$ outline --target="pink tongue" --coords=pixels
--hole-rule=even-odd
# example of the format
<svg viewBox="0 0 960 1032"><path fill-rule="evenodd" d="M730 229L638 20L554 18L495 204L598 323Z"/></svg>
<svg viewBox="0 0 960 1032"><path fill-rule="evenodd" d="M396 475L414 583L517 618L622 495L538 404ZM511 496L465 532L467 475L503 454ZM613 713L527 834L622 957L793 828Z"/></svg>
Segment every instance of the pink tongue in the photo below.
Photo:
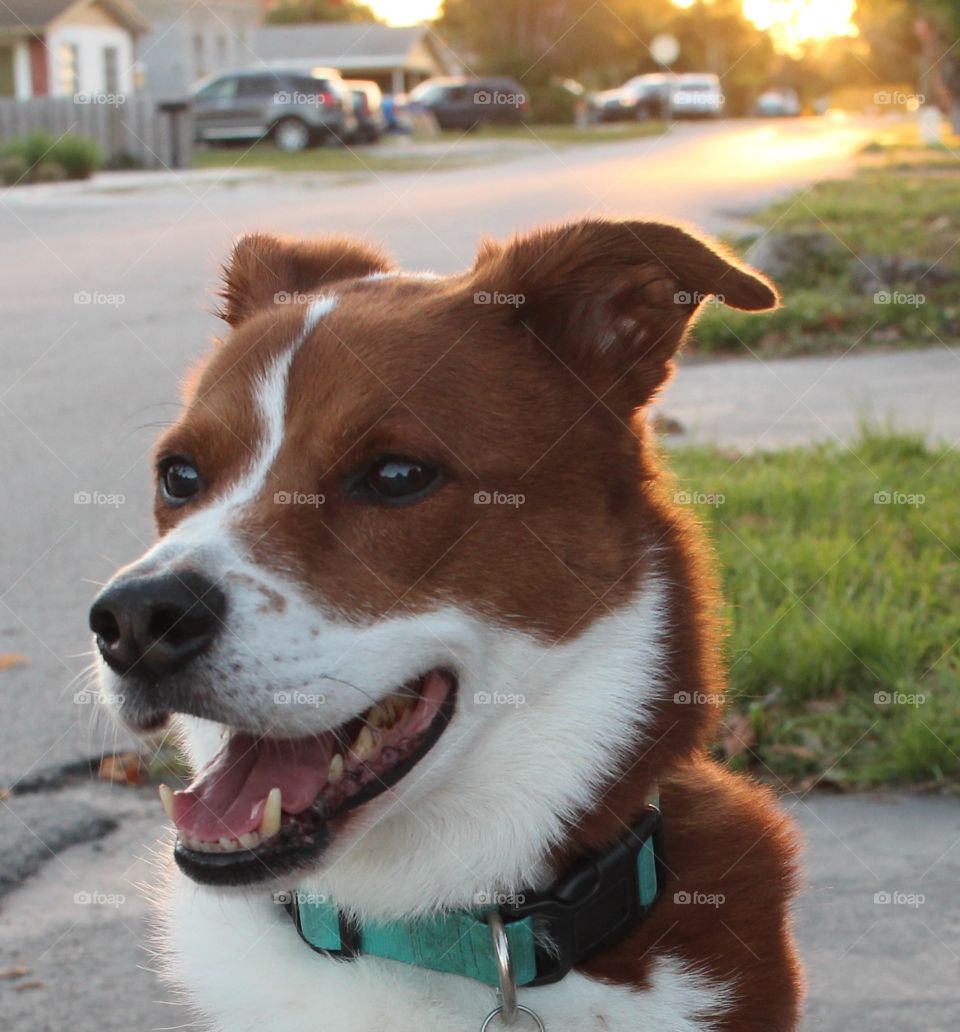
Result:
<svg viewBox="0 0 960 1032"><path fill-rule="evenodd" d="M258 829L269 791L274 787L281 789L283 813L294 814L301 812L311 805L325 783L332 745L330 735L294 740L257 739L245 733L235 733L187 789L174 793L174 821L179 830L202 841L215 841L221 838L235 838Z"/></svg>

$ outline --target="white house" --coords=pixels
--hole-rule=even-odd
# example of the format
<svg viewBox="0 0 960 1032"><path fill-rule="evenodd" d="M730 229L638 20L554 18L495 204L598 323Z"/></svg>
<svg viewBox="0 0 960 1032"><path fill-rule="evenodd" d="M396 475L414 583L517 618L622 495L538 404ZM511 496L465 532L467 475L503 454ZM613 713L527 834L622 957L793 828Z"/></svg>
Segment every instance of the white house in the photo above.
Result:
<svg viewBox="0 0 960 1032"><path fill-rule="evenodd" d="M0 5L0 97L27 99L37 96L122 95L136 88L134 69L136 40L148 30L148 24L128 0L1 0Z"/></svg>
<svg viewBox="0 0 960 1032"><path fill-rule="evenodd" d="M254 33L263 16L263 0L136 0L138 9L151 22L151 30L139 43L138 56L143 88L163 100L183 98L195 82L207 75L256 63L253 41Z"/></svg>

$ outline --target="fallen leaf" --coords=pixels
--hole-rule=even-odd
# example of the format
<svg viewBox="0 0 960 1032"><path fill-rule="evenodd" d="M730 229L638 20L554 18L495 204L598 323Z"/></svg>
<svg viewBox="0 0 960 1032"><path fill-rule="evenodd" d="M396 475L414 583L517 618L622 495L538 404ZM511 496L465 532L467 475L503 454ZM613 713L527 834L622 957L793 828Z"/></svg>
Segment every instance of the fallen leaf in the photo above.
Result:
<svg viewBox="0 0 960 1032"><path fill-rule="evenodd" d="M17 653L0 654L0 671L23 665L27 665L29 661L25 655Z"/></svg>
<svg viewBox="0 0 960 1032"><path fill-rule="evenodd" d="M147 771L142 758L138 752L132 750L126 752L105 756L101 760L98 773L100 779L128 785L141 785L147 780Z"/></svg>
<svg viewBox="0 0 960 1032"><path fill-rule="evenodd" d="M44 987L45 983L38 980L26 982L21 982L15 985L14 988L17 992L21 991L39 989Z"/></svg>
<svg viewBox="0 0 960 1032"><path fill-rule="evenodd" d="M31 969L24 966L11 967L0 969L0 979L14 979L23 977L31 973Z"/></svg>

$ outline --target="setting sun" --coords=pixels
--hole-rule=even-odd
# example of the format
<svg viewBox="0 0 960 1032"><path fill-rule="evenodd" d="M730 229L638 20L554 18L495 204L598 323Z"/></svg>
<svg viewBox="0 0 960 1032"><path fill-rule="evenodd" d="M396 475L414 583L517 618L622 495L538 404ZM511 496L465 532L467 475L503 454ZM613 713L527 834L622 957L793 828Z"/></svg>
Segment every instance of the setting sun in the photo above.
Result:
<svg viewBox="0 0 960 1032"><path fill-rule="evenodd" d="M780 48L789 51L794 51L805 43L840 36L853 36L858 33L853 18L856 8L856 0L743 0L744 13L760 30L769 31Z"/></svg>

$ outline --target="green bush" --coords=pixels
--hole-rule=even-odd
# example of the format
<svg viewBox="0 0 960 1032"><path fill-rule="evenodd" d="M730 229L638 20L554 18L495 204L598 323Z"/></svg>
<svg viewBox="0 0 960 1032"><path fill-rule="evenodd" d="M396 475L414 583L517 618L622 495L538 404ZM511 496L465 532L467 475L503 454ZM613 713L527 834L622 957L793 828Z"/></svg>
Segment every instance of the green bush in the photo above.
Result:
<svg viewBox="0 0 960 1032"><path fill-rule="evenodd" d="M29 171L30 165L22 155L11 153L0 156L0 183L7 186L13 185L24 179Z"/></svg>
<svg viewBox="0 0 960 1032"><path fill-rule="evenodd" d="M103 157L99 147L93 139L75 135L66 135L57 139L44 131L36 131L24 137L11 140L0 146L0 159L21 159L29 170L24 182L50 181L51 171L43 166L56 165L62 169L66 179L86 179L103 165Z"/></svg>
<svg viewBox="0 0 960 1032"><path fill-rule="evenodd" d="M579 99L569 90L558 84L547 83L531 87L529 100L533 122L545 124L571 124L575 123L576 106Z"/></svg>
<svg viewBox="0 0 960 1032"><path fill-rule="evenodd" d="M44 183L59 182L64 180L68 177L66 171L62 165L53 161L44 161L39 163L32 168L30 177L32 182L37 183Z"/></svg>

